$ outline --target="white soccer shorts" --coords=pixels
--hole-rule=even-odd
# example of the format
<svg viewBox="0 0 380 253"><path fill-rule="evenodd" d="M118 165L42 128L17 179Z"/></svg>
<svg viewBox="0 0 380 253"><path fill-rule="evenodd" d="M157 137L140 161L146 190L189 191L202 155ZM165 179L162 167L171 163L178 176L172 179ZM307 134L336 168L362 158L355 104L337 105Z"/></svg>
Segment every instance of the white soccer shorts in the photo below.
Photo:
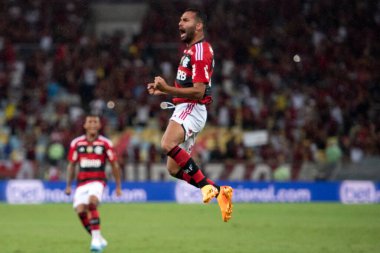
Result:
<svg viewBox="0 0 380 253"><path fill-rule="evenodd" d="M185 138L184 142L178 145L189 153L191 153L192 147L194 146L196 137L199 132L203 129L206 123L207 117L207 110L205 105L196 103L183 103L176 105L175 109L170 119L182 125L185 131Z"/></svg>
<svg viewBox="0 0 380 253"><path fill-rule="evenodd" d="M90 196L95 196L98 198L99 204L102 200L102 198L104 187L103 183L99 182L91 182L78 187L77 186L74 196L73 207L75 208L79 205L81 204L88 205Z"/></svg>

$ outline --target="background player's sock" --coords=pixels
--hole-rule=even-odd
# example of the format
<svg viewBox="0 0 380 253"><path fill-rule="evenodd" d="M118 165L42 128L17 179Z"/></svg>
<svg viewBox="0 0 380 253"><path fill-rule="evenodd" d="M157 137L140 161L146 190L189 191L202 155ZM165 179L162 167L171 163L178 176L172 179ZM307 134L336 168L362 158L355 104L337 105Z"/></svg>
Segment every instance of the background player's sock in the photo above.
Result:
<svg viewBox="0 0 380 253"><path fill-rule="evenodd" d="M91 217L90 220L91 231L93 232L95 229L95 231L100 229L100 222L99 213L95 204L89 204L89 209Z"/></svg>
<svg viewBox="0 0 380 253"><path fill-rule="evenodd" d="M80 219L83 226L90 235L91 235L91 230L90 221L89 221L87 212L80 212L82 213L78 213L78 215Z"/></svg>

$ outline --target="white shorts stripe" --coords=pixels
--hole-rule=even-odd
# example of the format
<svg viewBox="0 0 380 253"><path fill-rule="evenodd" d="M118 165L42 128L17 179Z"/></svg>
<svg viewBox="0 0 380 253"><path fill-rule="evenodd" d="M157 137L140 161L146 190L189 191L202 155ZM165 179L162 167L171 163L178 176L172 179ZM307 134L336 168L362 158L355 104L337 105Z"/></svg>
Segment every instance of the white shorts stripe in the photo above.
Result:
<svg viewBox="0 0 380 253"><path fill-rule="evenodd" d="M192 111L195 105L195 103L189 103L184 111L180 114L179 118L183 119L182 120L186 119L187 115L189 115Z"/></svg>

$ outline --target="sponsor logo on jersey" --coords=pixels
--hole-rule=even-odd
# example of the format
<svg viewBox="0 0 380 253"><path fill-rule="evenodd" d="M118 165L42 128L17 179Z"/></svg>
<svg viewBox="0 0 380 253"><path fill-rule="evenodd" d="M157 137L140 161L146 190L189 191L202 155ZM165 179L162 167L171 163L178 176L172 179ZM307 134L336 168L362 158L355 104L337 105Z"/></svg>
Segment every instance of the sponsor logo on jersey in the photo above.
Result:
<svg viewBox="0 0 380 253"><path fill-rule="evenodd" d="M85 168L97 168L101 167L102 163L103 162L99 159L81 159L80 162L80 167Z"/></svg>
<svg viewBox="0 0 380 253"><path fill-rule="evenodd" d="M177 80L184 81L186 80L186 73L184 71L180 70L178 70L176 78Z"/></svg>
<svg viewBox="0 0 380 253"><path fill-rule="evenodd" d="M184 56L182 59L181 64L183 67L188 67L189 61L190 63L190 58L188 56Z"/></svg>

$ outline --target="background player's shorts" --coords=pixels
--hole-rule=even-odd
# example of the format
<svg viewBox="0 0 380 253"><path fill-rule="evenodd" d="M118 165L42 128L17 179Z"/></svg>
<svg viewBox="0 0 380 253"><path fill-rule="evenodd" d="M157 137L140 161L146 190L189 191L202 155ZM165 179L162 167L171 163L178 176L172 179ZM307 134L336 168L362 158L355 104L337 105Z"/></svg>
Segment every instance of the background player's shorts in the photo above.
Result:
<svg viewBox="0 0 380 253"><path fill-rule="evenodd" d="M92 194L93 195L97 197L99 201L99 203L101 202L103 193L104 187L103 183L99 182L91 182L78 187L77 186L74 196L73 206L75 209L78 205L83 204L88 205L89 203L89 198Z"/></svg>
<svg viewBox="0 0 380 253"><path fill-rule="evenodd" d="M170 119L182 125L185 131L185 141L179 146L184 149L189 153L190 153L193 146L195 142L195 139L197 135L204 127L206 123L207 117L207 111L206 106L201 104L195 103L183 103L176 105L175 109Z"/></svg>

